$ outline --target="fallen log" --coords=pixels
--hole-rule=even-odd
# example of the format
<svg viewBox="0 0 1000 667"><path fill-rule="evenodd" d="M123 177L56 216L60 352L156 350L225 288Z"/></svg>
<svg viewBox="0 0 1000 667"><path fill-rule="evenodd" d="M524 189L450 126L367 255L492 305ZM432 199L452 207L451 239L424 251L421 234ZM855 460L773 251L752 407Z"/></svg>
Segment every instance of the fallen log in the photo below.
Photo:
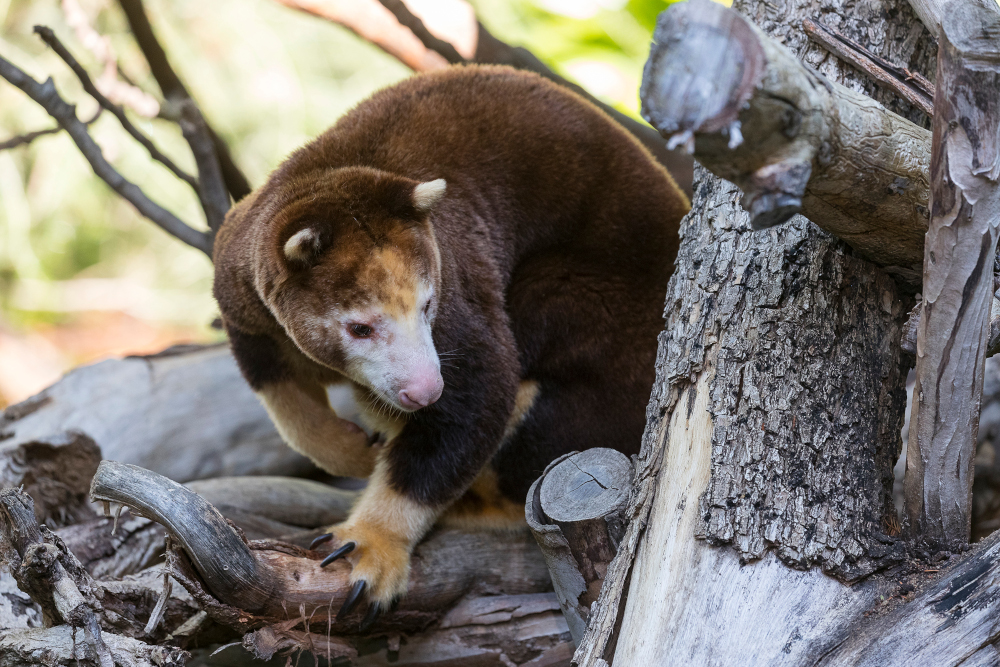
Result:
<svg viewBox="0 0 1000 667"><path fill-rule="evenodd" d="M308 460L284 445L264 410L239 373L227 346L192 346L170 349L156 355L109 360L74 370L36 396L5 410L0 421L0 469L10 460L6 467L18 468L16 452L36 442L50 442L68 432L81 432L100 444L104 458L137 464L181 481L226 475L305 474L316 470ZM35 497L41 507L46 508L59 497L48 493ZM88 484L95 468L80 466L80 477ZM11 486L21 483L8 475L0 479L1 484Z"/></svg>
<svg viewBox="0 0 1000 667"><path fill-rule="evenodd" d="M212 618L242 633L255 632L244 643L260 655L291 650L310 650L322 655L327 648L341 657L356 655L362 645L377 636L406 637L403 646L386 654L411 656L405 664L430 664L428 656L448 646L468 657L466 664L521 664L535 658L540 650L553 656L568 655L572 647L567 626L558 611L545 563L527 532L508 533L437 530L414 551L409 591L394 610L379 619L365 636L356 633L364 608L339 621L335 616L349 592L350 565L339 561L324 569L318 565L324 554L279 543L245 541L213 506L193 492L155 473L125 464L106 461L101 464L92 484L92 499L128 505L134 514L163 523L177 545L167 553L172 574L191 594ZM517 596L516 613L502 605L512 601Z"/></svg>
<svg viewBox="0 0 1000 667"><path fill-rule="evenodd" d="M358 495L358 491L349 491L311 480L270 476L251 476L247 477L221 477L190 482L186 486L197 493L209 503L219 508L222 514L235 521L221 506L237 508L244 512L293 526L311 528L329 526L344 520Z"/></svg>

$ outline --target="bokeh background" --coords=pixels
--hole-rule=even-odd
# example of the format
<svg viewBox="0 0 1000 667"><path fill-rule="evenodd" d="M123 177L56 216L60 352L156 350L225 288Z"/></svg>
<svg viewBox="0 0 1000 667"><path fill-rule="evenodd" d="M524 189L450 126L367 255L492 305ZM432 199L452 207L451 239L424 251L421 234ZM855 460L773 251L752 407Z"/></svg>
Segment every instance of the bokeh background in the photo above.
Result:
<svg viewBox="0 0 1000 667"><path fill-rule="evenodd" d="M178 343L205 343L223 339L210 325L217 312L210 292L212 268L208 258L160 231L97 179L66 134L55 134L0 153L0 407L22 400L53 382L70 367L115 355L150 353ZM291 151L328 127L343 113L376 90L413 74L400 62L336 24L284 7L273 0L146 0L146 10L173 63L210 122L225 140L254 186ZM624 112L637 116L639 82L656 15L666 7L666 0L474 0L470 3L484 26L503 41L528 48L552 68ZM97 107L65 66L31 31L35 24L48 24L96 78L101 68L91 52L78 39L59 0L0 0L0 53L39 80L52 76L64 97L78 104L78 117L91 118ZM92 135L118 170L187 222L205 226L194 194L128 137L110 114L104 113L91 127ZM123 75L157 97L158 90L114 0L75 0L91 26L110 39ZM0 79L0 140L55 124L34 102ZM193 160L175 124L132 114L133 119L181 166L193 172ZM440 0L442 11L460 15L453 8L465 0ZM421 0L432 12L438 0Z"/></svg>

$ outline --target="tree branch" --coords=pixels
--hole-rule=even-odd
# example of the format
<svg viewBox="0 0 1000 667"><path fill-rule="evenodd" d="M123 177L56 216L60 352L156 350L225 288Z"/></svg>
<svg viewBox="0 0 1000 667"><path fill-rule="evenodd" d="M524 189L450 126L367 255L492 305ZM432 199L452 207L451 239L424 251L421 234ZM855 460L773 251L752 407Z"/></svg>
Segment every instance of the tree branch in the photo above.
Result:
<svg viewBox="0 0 1000 667"><path fill-rule="evenodd" d="M125 14L136 42L143 53L158 84L167 102L182 105L185 99L194 104L193 99L171 65L150 24L141 0L119 0L119 4ZM234 201L238 201L250 193L251 188L246 178L235 162L226 144L205 121L204 128L213 147L228 191ZM205 149L192 145L191 147L196 156L203 153ZM188 140L201 141L201 131ZM170 110L165 108L164 112L169 118Z"/></svg>
<svg viewBox="0 0 1000 667"><path fill-rule="evenodd" d="M410 30L421 42L427 48L440 55L450 64L458 64L465 63L466 59L461 56L452 44L436 37L429 31L421 20L410 11L402 0L378 0L382 5L392 13L400 24Z"/></svg>
<svg viewBox="0 0 1000 667"><path fill-rule="evenodd" d="M220 228L230 207L230 197L210 128L192 99L188 98L181 101L179 122L182 132L190 147L194 156L198 171L198 194L210 229L214 233Z"/></svg>
<svg viewBox="0 0 1000 667"><path fill-rule="evenodd" d="M661 14L644 74L641 94L644 116L674 145L688 146L697 160L715 174L738 185L745 192L742 201L756 230L781 223L798 212L852 246L860 255L880 265L915 292L920 286L929 194L930 133L881 107L870 98L822 78L733 10L705 0L674 4Z"/></svg>
<svg viewBox="0 0 1000 667"><path fill-rule="evenodd" d="M32 143L36 139L45 136L61 132L63 128L58 125L54 127L25 133L11 138L0 143L0 151L14 148ZM103 111L103 107L98 107L97 111L90 119L83 121L85 125L90 125L97 120Z"/></svg>
<svg viewBox="0 0 1000 667"><path fill-rule="evenodd" d="M415 35L399 23L388 10L376 0L275 0L283 5L333 22L346 28L361 38L378 47L417 73L447 67L448 61L437 53L425 47Z"/></svg>
<svg viewBox="0 0 1000 667"><path fill-rule="evenodd" d="M100 148L89 134L86 125L77 118L74 106L67 103L60 97L51 78L44 83L39 83L5 58L0 57L0 76L21 90L42 107L65 129L98 176L120 195L134 205L140 213L175 237L211 256L212 240L210 236L189 226L172 213L149 199L138 186L124 178L104 157Z"/></svg>
<svg viewBox="0 0 1000 667"><path fill-rule="evenodd" d="M187 183L197 192L198 188L197 180L178 166L158 149L152 141L129 120L121 106L114 103L99 91L86 71L49 27L41 25L35 25L34 31L70 68L78 78L86 92L97 101L102 108L106 109L116 117L124 129L139 143L146 149L151 157L165 166L176 176Z"/></svg>
<svg viewBox="0 0 1000 667"><path fill-rule="evenodd" d="M878 56L832 27L806 19L802 24L808 36L839 58L852 65L872 79L878 84L894 92L899 96L923 111L929 117L933 116L933 106L934 86L921 74L896 65Z"/></svg>
<svg viewBox="0 0 1000 667"><path fill-rule="evenodd" d="M110 39L100 33L91 25L87 14L77 0L62 0L62 7L67 25L73 29L79 42L89 50L103 67L103 71L95 83L96 87L116 104L121 104L141 116L148 118L154 117L159 113L160 103L151 95L142 90L122 72L120 72L116 54Z"/></svg>

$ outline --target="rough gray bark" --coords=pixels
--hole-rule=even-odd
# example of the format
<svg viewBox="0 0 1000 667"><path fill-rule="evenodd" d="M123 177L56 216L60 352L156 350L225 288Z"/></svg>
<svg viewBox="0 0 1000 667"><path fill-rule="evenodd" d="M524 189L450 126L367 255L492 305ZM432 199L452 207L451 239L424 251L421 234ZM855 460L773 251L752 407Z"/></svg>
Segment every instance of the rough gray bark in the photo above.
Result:
<svg viewBox="0 0 1000 667"><path fill-rule="evenodd" d="M667 300L667 325L661 337L655 384L629 512L630 523L574 661L578 665L683 663L801 665L845 637L851 623L888 592L877 578L848 588L815 568L803 572L786 567L782 560L802 568L815 564L848 580L895 561L900 551L885 520L894 518L889 496L905 397L899 338L903 318L912 304L889 276L801 218L768 231L752 232L737 189L702 171L697 175L693 209L682 225L682 244ZM734 7L820 72L858 92L864 87L884 105L923 121L908 105L856 79L856 73L807 40L800 27L802 19L819 16L887 60L924 71L931 55L925 31L906 6L894 8L889 21L884 4L860 2L735 2Z"/></svg>
<svg viewBox="0 0 1000 667"><path fill-rule="evenodd" d="M857 254L878 264L913 289L919 289L924 235L927 227L930 133L890 112L870 98L817 75L776 40L772 40L736 12L707 0L674 4L660 17L643 79L643 114L669 141L668 146L687 144L703 167L743 188L742 204L750 213L754 230L782 223L798 212L852 246Z"/></svg>
<svg viewBox="0 0 1000 667"><path fill-rule="evenodd" d="M0 420L0 454L36 441L44 442L69 431L80 431L99 443L104 458L140 465L182 482L201 478L228 475L297 474L315 469L307 460L284 445L262 406L242 379L227 346L171 349L157 355L104 361L72 371L55 384L25 402L7 409ZM7 486L19 483L5 476L1 482ZM87 472L85 485L93 473L93 467Z"/></svg>
<svg viewBox="0 0 1000 667"><path fill-rule="evenodd" d="M968 543L971 523L971 497L985 358L990 336L990 319L994 288L993 263L1000 226L1000 76L1000 6L961 1L949 3L942 9L933 125L934 147L931 163L931 219L925 247L923 294L917 337L916 375L904 492L909 534L934 548L960 550Z"/></svg>

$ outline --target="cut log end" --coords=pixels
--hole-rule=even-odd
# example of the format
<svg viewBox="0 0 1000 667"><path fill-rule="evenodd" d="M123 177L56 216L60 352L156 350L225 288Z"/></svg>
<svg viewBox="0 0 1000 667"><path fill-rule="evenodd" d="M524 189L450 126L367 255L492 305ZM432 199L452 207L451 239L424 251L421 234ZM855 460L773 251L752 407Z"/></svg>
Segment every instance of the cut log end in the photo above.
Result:
<svg viewBox="0 0 1000 667"><path fill-rule="evenodd" d="M528 493L525 516L544 556L563 612L575 641L579 642L585 630L591 607L598 597L610 563L617 551L625 526L624 512L630 495L633 472L631 463L625 455L615 450L598 448L565 456L552 463Z"/></svg>

